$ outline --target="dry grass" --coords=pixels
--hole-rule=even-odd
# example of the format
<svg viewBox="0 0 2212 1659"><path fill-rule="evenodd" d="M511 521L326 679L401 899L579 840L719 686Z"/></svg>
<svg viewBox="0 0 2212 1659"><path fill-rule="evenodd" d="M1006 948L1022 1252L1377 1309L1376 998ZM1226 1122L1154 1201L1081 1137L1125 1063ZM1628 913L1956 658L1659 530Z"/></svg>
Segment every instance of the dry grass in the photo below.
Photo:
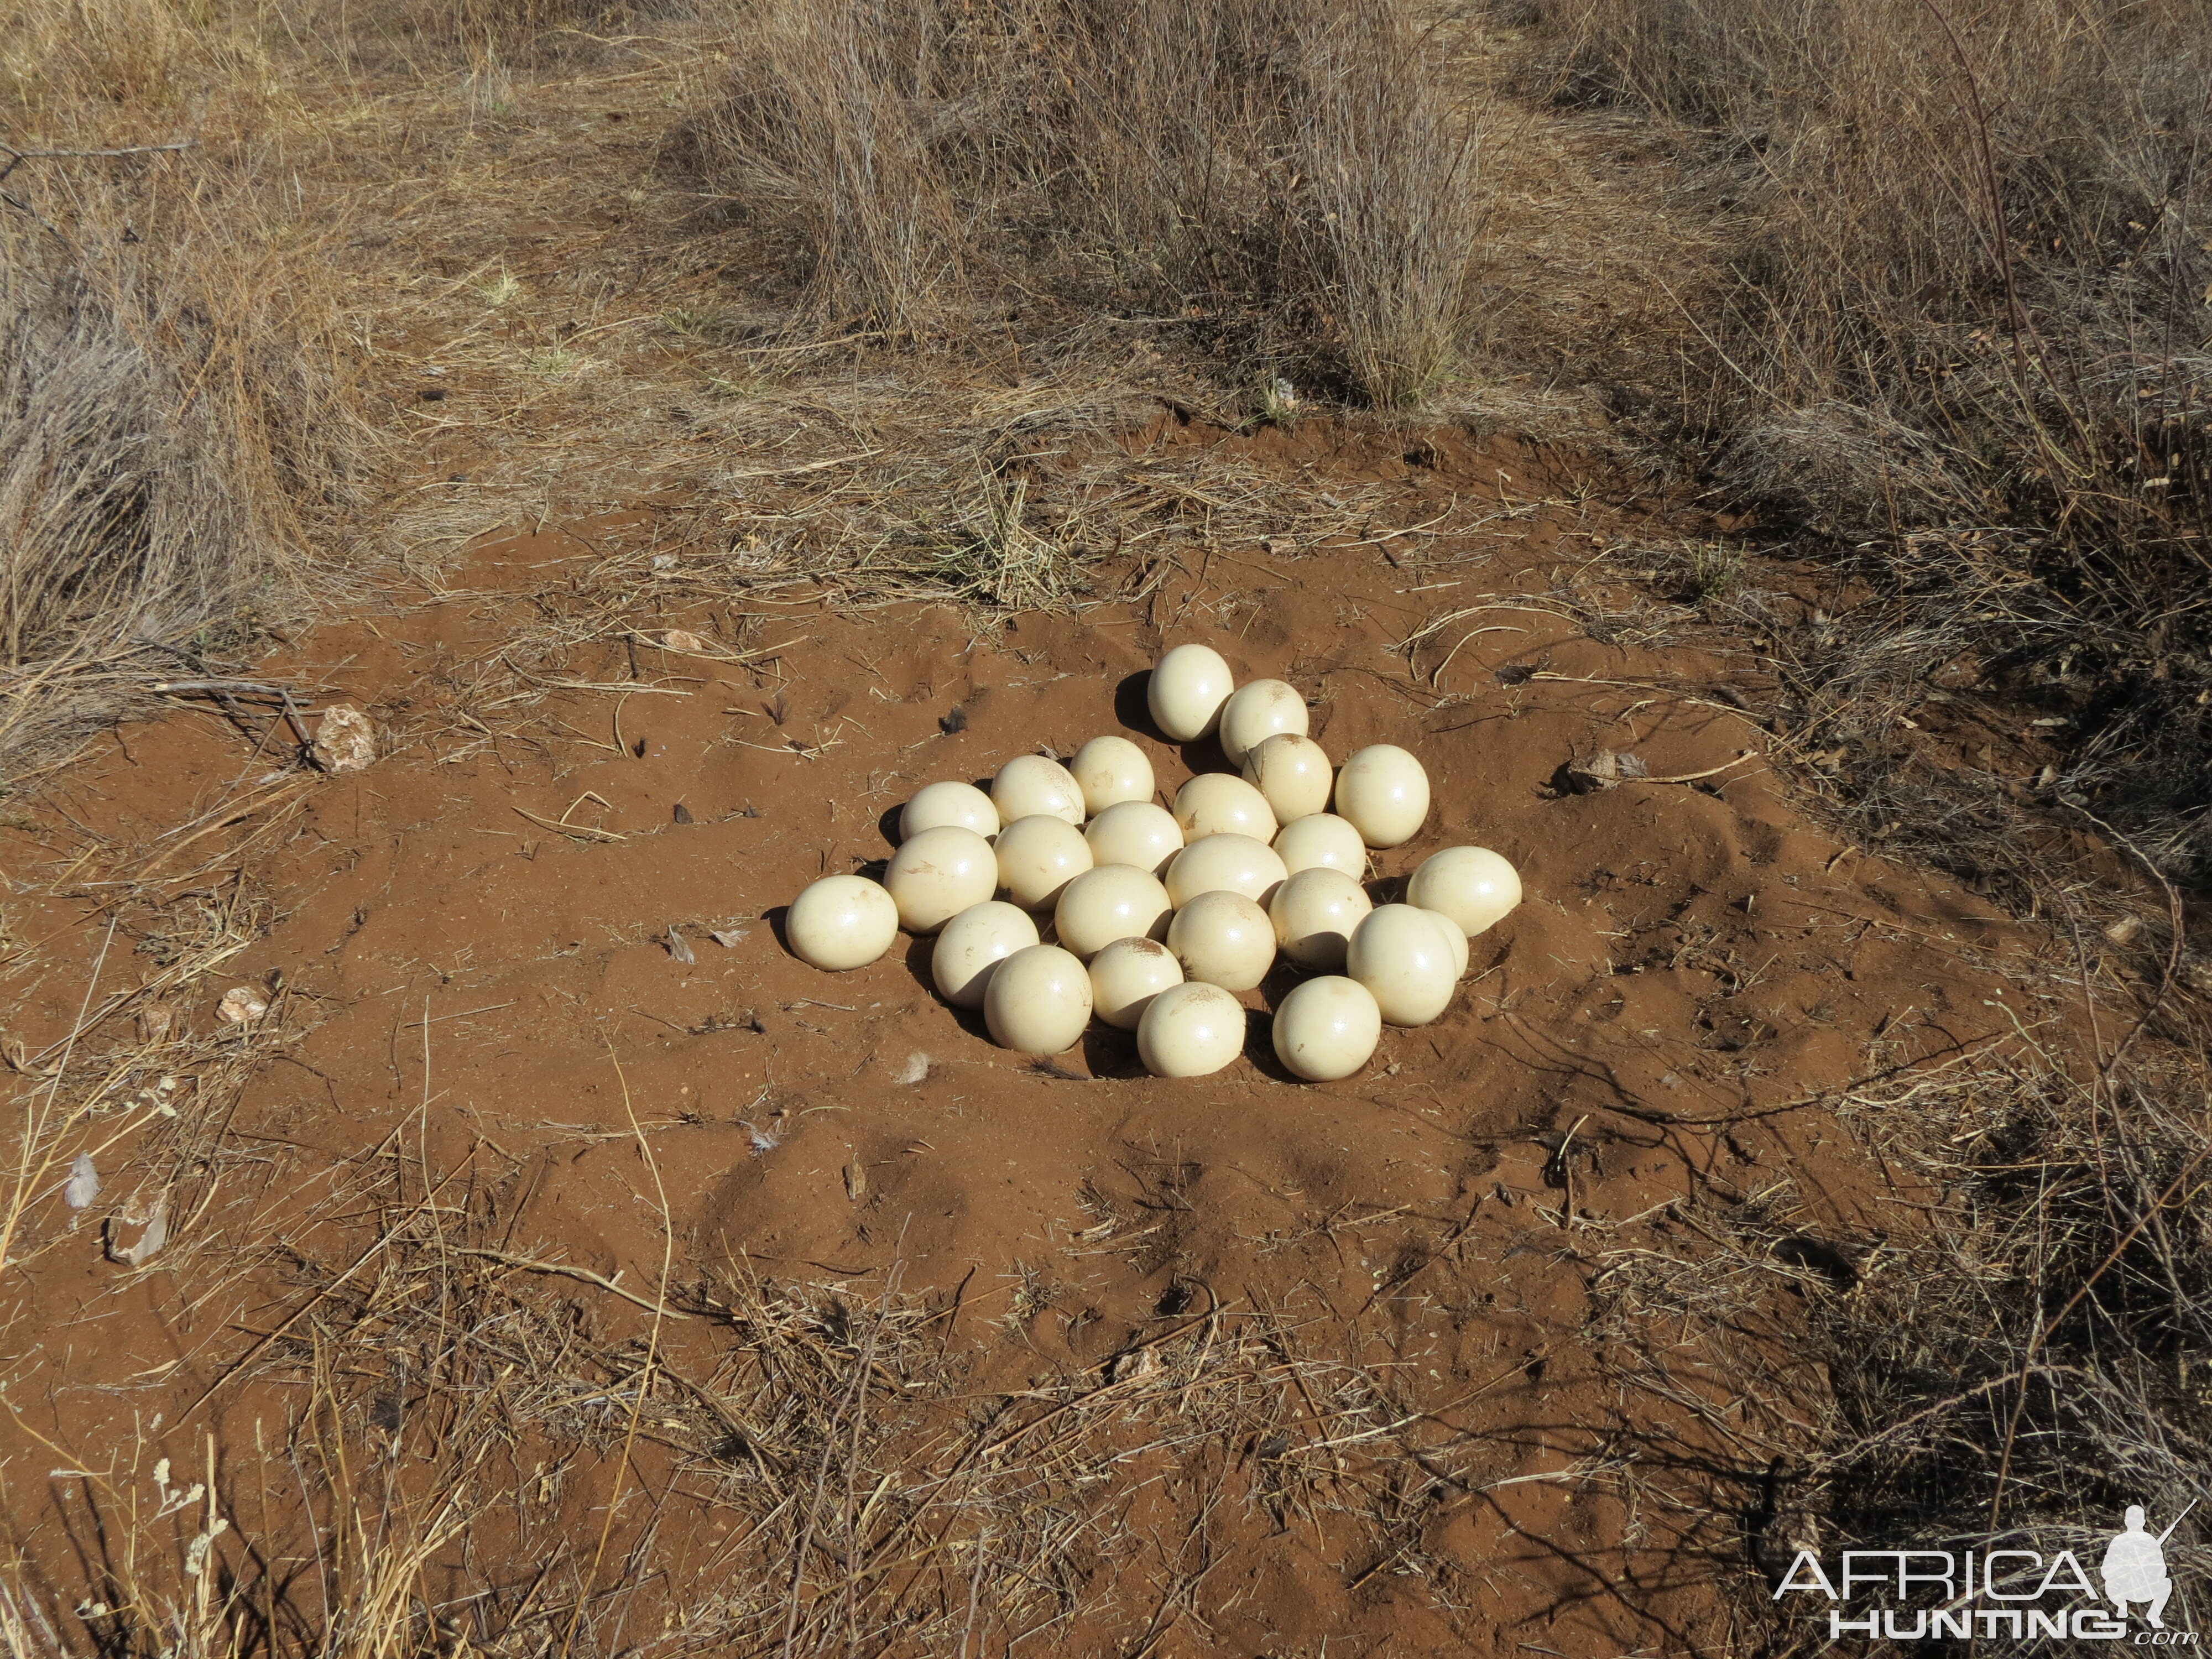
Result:
<svg viewBox="0 0 2212 1659"><path fill-rule="evenodd" d="M1325 22L1310 50L1308 99L1297 123L1298 167L1325 252L1312 259L1315 298L1334 325L1351 376L1376 405L1389 409L1416 407L1441 385L1455 364L1468 325L1468 265L1481 221L1475 149L1444 92L1426 48L1401 13L1372 18L1355 9Z"/></svg>
<svg viewBox="0 0 2212 1659"><path fill-rule="evenodd" d="M0 7L0 106L11 112L6 138L65 143L89 138L132 143L115 137L119 125L165 117L181 125L185 112L179 108L204 60L204 37L166 0L74 0L58 5L30 0Z"/></svg>
<svg viewBox="0 0 2212 1659"><path fill-rule="evenodd" d="M1305 0L1151 0L1111 8L1071 0L998 0L981 7L924 0L768 0L743 15L726 96L694 127L695 158L711 191L780 256L813 324L905 337L970 331L1059 302L1203 317L1254 357L1295 356L1345 375L1372 402L1392 408L1417 403L1451 367L1462 341L1478 213L1472 126L1446 95L1432 56L1395 0L1335 7Z"/></svg>
<svg viewBox="0 0 2212 1659"><path fill-rule="evenodd" d="M69 1030L42 1050L12 1042L5 1054L11 1127L0 1144L0 1322L15 1340L52 1328L52 1308L35 1293L41 1257L97 1261L118 1279L188 1272L204 1292L219 1295L258 1264L208 1222L256 1187L258 1158L227 1139L228 1120L246 1083L294 1039L287 997L276 992L262 1020L210 1029L201 1018L222 985L240 978L234 960L266 931L267 903L234 871L226 881L164 895L156 887L116 898ZM26 1389L6 1402L12 1445L45 1461L91 1523L85 1555L58 1585L20 1547L0 1576L0 1652L14 1659L49 1659L88 1650L125 1655L235 1656L256 1650L258 1609L240 1603L242 1577L234 1565L239 1449L190 1437L187 1468L174 1472L152 1445L159 1416L130 1440L64 1447L38 1429L40 1402ZM0 957L0 972L13 987L33 951L28 946ZM276 1475L258 1471L264 1492Z"/></svg>
<svg viewBox="0 0 2212 1659"><path fill-rule="evenodd" d="M282 990L267 994L268 1014L234 1026L206 1019L224 987L246 981L236 961L266 933L272 912L265 898L235 869L210 882L189 869L177 887L150 884L112 900L68 1029L41 1049L13 1041L1 1055L11 1099L9 1128L0 1140L0 1304L15 1309L28 1265L52 1250L86 1249L121 1261L132 1245L140 1247L133 1268L155 1259L164 1270L204 1243L199 1224L240 1173L223 1150L224 1125L246 1079L294 1039ZM0 983L15 991L32 980L33 946L0 954ZM97 1189L69 1203L64 1183L87 1160Z"/></svg>
<svg viewBox="0 0 2212 1659"><path fill-rule="evenodd" d="M2084 736L2063 787L2142 842L2170 872L2200 874L2208 849L2203 802L2212 775L2212 647L2201 599L2212 565L2212 342L2203 297L2212 284L2212 176L2203 159L2212 126L2212 11L2202 3L2118 9L2079 0L2040 0L1968 16L1923 0L1815 6L1790 0L1548 0L1541 8L1553 88L1571 101L1632 103L1659 115L1686 154L1687 195L1720 229L1728 276L1686 300L1689 345L1674 362L1643 361L1632 371L1734 493L1809 544L1848 550L1853 571L1880 590L1878 612L1845 618L1817 654L1823 681L1879 677L1864 655L1895 633L1900 611L1927 640L1916 665L1963 660L1988 688L2075 718Z"/></svg>
<svg viewBox="0 0 2212 1659"><path fill-rule="evenodd" d="M1066 402L1049 386L1015 393L831 380L769 389L717 420L733 461L688 532L672 538L650 527L597 535L564 591L544 596L510 636L441 669L434 719L465 749L492 743L478 715L502 729L535 730L526 712L568 682L685 670L659 643L670 625L707 629L706 654L773 677L776 653L806 631L786 610L827 599L846 611L921 602L957 604L984 619L1018 611L1073 611L1101 601L1152 603L1164 626L1177 626L1193 599L1159 603L1175 574L1229 568L1264 576L1310 550L1365 541L1389 518L1389 486L1286 481L1279 469L1211 447L1146 440L1152 423L1173 427L1158 399L1126 397ZM1206 604L1224 625L1264 602L1258 591L1232 591Z"/></svg>
<svg viewBox="0 0 2212 1659"><path fill-rule="evenodd" d="M580 472L599 369L632 341L668 347L684 453L727 471L681 509L704 534L615 532L538 631L453 670L456 687L520 706L709 601L740 660L785 638L777 597L1066 608L1126 555L1127 595L1151 592L1178 566L1271 562L1370 533L1360 491L1330 497L1212 457L1097 443L1159 416L1133 381L1206 414L1281 371L1403 406L1450 367L1479 203L1466 115L1440 90L1427 44L1380 4L1155 0L1117 7L763 0L734 23L741 69L695 139L732 228L685 254L703 265L774 253L787 285L757 317L659 281L666 248L506 272L505 244L440 241L437 301L408 300L425 364L466 369L449 401L486 431L556 419L542 465ZM365 1162L346 1206L370 1219L283 1262L287 1295L231 1387L283 1388L299 1405L254 1460L157 1486L130 1447L85 1482L116 1551L93 1581L0 1583L0 1652L377 1656L482 1650L542 1658L652 1645L757 1652L1152 1651L1198 1640L1208 1573L1240 1531L1291 1528L1449 1600L1449 1562L1424 1554L1424 1516L1467 1496L1483 1449L1400 1390L1401 1372L1340 1358L1359 1334L1201 1302L1100 1365L1012 1387L992 1369L1018 1336L955 1303L734 1272L682 1288L665 1321L516 1231L491 1149L432 1169L417 1147ZM2032 263L2014 248L2033 331L1987 340L1995 289L1972 179L1894 184L1879 155L1839 164L1865 220L1820 197L1856 108L1960 154L1921 14L1866 9L1917 52L1773 5L1765 33L1670 8L1653 28L1669 75L1737 88L1703 110L1608 32L1629 3L1577 12L1575 88L1627 90L1729 137L1699 165L1760 198L1743 285L1698 355L1689 421L1732 478L1865 557L1882 602L1801 634L1723 543L1692 550L1677 574L1706 612L1782 634L1800 744L1864 736L1963 653L2064 697L2124 685L2135 710L2103 727L2130 766L2163 730L2185 760L2196 695L2187 615L2165 636L2129 609L2124 556L2170 608L2198 544L2114 436L2197 433L2058 325L2111 291L2151 317L2149 258ZM1702 1586L1738 1561L1747 1509L1763 1547L2021 1527L2062 1536L2121 1488L2175 1504L2202 1485L2207 1261L2180 1085L2119 1069L2087 1093L2045 1067L1867 1101L1923 1158L1947 1207L1929 1232L1838 1249L1848 1291L1810 1253L1791 1192L1698 1218L1730 1242L1676 1259L1621 1249L1600 1261L1593 1337L1613 1346L1632 1408L1571 1471L1670 1532ZM47 319L82 295L108 402L163 417L180 493L121 516L151 523L246 526L245 563L132 563L134 543L93 538L88 585L31 580L63 638L12 687L121 687L137 664L70 653L82 620L277 610L342 468L284 447L329 437L330 336L313 283L262 264L270 233L179 189L192 160L72 163L40 177L40 211L66 229L155 203L183 237L78 240L90 267L2 209L11 281ZM95 982L72 1035L15 1078L27 1133L9 1148L3 1258L82 1241L53 1189L89 1149L188 1223L210 1207L215 1108L286 1036L282 999L266 1024L185 1043L116 1034L144 1003L212 995L217 969L257 935L252 896L191 869L158 921L125 889L116 950L137 942L155 972L126 996ZM0 75L75 140L162 139L194 79L255 60L198 15L120 1L17 32ZM459 80L469 124L392 147L392 202L476 140L512 64L569 62L626 12L385 5L301 51ZM1912 96L1820 106L1801 128L1771 122L1806 88L1906 74ZM1464 610L1407 642L1441 695L1454 695ZM1559 599L1596 637L1654 638L1684 609L1599 613ZM1130 368L1158 337L1215 354L1199 371ZM1884 812L1958 837L1902 773ZM49 1621L82 1600L105 1604L65 1639ZM188 1109L163 1118L161 1079L191 1079ZM1692 1377L1684 1343L1741 1361Z"/></svg>
<svg viewBox="0 0 2212 1659"><path fill-rule="evenodd" d="M12 39L0 69L20 96L22 124L0 140L0 781L11 776L122 705L131 686L297 609L318 566L327 567L337 514L351 502L368 441L350 399L351 374L313 241L303 242L253 149L199 137L209 112L183 103L246 64L161 6L116 3L48 10ZM117 156L72 153L87 148L130 150Z"/></svg>
<svg viewBox="0 0 2212 1659"><path fill-rule="evenodd" d="M76 1495L95 1521L76 1583L43 1585L28 1563L18 1564L20 1607L52 1606L102 1654L216 1659L312 1654L321 1659L384 1659L440 1652L465 1627L490 1652L545 1652L576 1607L580 1553L549 1502L578 1460L605 1447L599 1423L621 1406L588 1405L573 1423L592 1358L560 1310L510 1294L513 1271L460 1253L438 1208L467 1209L480 1176L408 1188L420 1164L391 1146L381 1161L403 1171L398 1188L349 1189L349 1201L381 1201L383 1231L344 1272L294 1259L301 1295L239 1370L222 1375L210 1393L257 1377L281 1380L295 1402L249 1446L207 1441L207 1465L171 1479L167 1458L148 1468L146 1445L118 1447L75 1468ZM451 1567L478 1560L478 1534L492 1526L539 1568L535 1583L456 1597L459 1620L428 1590ZM9 1652L25 1656L71 1650L49 1632Z"/></svg>
<svg viewBox="0 0 2212 1659"><path fill-rule="evenodd" d="M66 1558L20 1550L0 1587L0 1652L19 1659L89 1650L125 1659L398 1659L453 1652L457 1638L502 1656L613 1650L631 1603L629 1577L563 1497L580 1466L589 1500L619 1508L645 1399L659 1380L657 1343L664 1324L685 1316L659 1304L640 1340L599 1340L593 1311L536 1291L546 1283L606 1286L595 1274L504 1248L513 1227L492 1224L517 1190L515 1165L479 1144L455 1170L437 1171L403 1127L335 1170L307 1172L321 1199L293 1184L283 1243L257 1222L196 1256L195 1293L210 1295L224 1279L276 1279L281 1309L249 1343L225 1346L185 1414L248 1389L273 1389L277 1408L246 1435L193 1434L193 1468L173 1474L158 1413L126 1443L88 1448L58 1445L11 1403L12 1426L60 1464L60 1512L84 1518ZM172 1116L179 1132L111 1169L160 1181L178 1230L156 1268L207 1243L191 1226L213 1197L222 1122L238 1085L291 1037L282 994L265 1018L216 1037L108 1045L111 1078L149 1054L195 1073ZM21 1236L39 1249L67 1235L33 1224ZM237 933L238 918L214 918L210 939ZM94 1088L79 1119L96 1119L106 1089ZM137 1124L108 1127L103 1157ZM202 1172L197 1206L178 1166ZM297 1246L332 1240L337 1261ZM204 971L204 956L189 956L171 972Z"/></svg>

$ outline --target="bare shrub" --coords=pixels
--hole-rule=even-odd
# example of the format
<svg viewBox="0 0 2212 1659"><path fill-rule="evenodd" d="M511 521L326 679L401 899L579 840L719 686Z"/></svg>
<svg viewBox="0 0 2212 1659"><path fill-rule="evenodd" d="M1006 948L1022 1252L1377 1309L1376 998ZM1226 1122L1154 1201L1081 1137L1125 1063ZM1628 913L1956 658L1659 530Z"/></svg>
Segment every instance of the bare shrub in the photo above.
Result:
<svg viewBox="0 0 2212 1659"><path fill-rule="evenodd" d="M743 19L725 96L694 128L696 157L713 193L777 244L805 292L809 319L909 336L947 330L977 307L1042 298L1233 315L1246 331L1317 335L1375 403L1413 402L1447 371L1462 332L1463 297L1476 227L1473 135L1449 104L1426 46L1393 0L1146 0L1110 7L1098 0L764 0Z"/></svg>
<svg viewBox="0 0 2212 1659"><path fill-rule="evenodd" d="M966 250L948 146L974 76L992 62L983 23L946 28L932 10L890 0L839 6L774 5L763 8L743 37L738 70L705 128L721 187L755 213L772 216L804 252L814 305L830 314L908 332L933 319L942 290L960 278Z"/></svg>

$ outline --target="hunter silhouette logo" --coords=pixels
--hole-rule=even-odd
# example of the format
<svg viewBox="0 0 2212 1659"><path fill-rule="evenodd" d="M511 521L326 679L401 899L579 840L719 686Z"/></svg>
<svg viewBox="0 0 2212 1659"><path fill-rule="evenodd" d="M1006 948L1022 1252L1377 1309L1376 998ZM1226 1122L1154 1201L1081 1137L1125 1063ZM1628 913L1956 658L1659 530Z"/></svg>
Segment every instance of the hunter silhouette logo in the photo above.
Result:
<svg viewBox="0 0 2212 1659"><path fill-rule="evenodd" d="M1830 1603L1827 1634L1832 1641L1853 1634L1902 1643L1936 1638L2120 1640L2148 1647L2197 1646L2195 1631L2166 1629L2164 1616L2175 1587L2166 1565L2165 1547L2193 1503L2160 1534L2148 1532L2144 1506L2130 1504L2124 1513L2123 1529L2109 1540L2100 1564L2102 1595L2074 1552L2065 1549L2047 1559L2040 1552L2014 1547L1958 1552L1923 1549L1845 1551L1832 1577L1812 1550L1800 1551L1773 1594L1775 1601L1794 1592L1823 1595ZM1850 1601L1879 1590L1891 1605L1868 1607L1853 1616Z"/></svg>
<svg viewBox="0 0 2212 1659"><path fill-rule="evenodd" d="M2162 1615L2173 1588L2165 1568L2163 1547L2183 1516L2154 1538L2145 1532L2145 1511L2142 1505L2130 1505L2124 1513L2124 1530L2111 1540L2102 1561L2101 1574L2107 1595L2122 1620L2127 1618L2130 1602L2148 1601L2147 1621L2154 1631L2164 1629Z"/></svg>

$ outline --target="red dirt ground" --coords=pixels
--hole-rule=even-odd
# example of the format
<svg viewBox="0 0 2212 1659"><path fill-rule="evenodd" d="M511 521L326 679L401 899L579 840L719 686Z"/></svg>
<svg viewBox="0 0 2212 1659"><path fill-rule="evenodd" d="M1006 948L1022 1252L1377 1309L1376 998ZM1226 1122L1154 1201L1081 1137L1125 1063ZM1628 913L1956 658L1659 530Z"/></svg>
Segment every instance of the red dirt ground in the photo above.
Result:
<svg viewBox="0 0 2212 1659"><path fill-rule="evenodd" d="M1796 806L1759 726L1729 703L1730 661L1689 645L1600 643L1589 607L1628 617L1635 595L1593 566L1623 524L1571 457L1469 434L1239 435L1169 422L1115 441L1126 448L1229 446L1293 480L1389 483L1401 507L1358 546L1216 549L1132 601L1112 566L1078 615L984 621L939 604L840 613L829 592L631 614L635 635L578 647L550 695L519 702L501 647L562 607L631 520L475 545L434 591L396 587L258 665L370 711L385 753L359 775L295 774L212 710L187 709L99 744L4 834L16 939L7 1036L35 1061L76 1019L120 879L133 902L102 971L102 996L154 971L123 944L181 894L254 893L266 927L179 1000L184 1055L216 1054L216 1000L229 984L279 985L228 1100L209 1060L178 1090L186 1115L221 1109L178 1240L141 1270L103 1259L92 1224L166 1175L127 1144L82 1224L44 1197L17 1241L7 1363L9 1525L65 1612L88 1500L46 1469L216 1461L235 1487L299 1406L276 1360L295 1314L369 1244L380 1211L341 1200L384 1158L480 1192L498 1249L587 1269L651 1300L672 1218L673 1288L770 1281L878 1297L890 1279L935 1310L977 1395L1088 1372L1212 1309L1298 1322L1311 1348L1371 1366L1454 1448L1451 1475L1388 1543L1348 1513L1287 1525L1238 1485L1209 1524L1209 1568L1175 1618L1090 1612L1020 1650L1266 1654L1711 1652L1726 1648L1747 1547L1719 1521L1644 1513L1605 1473L1608 1447L1645 1419L1607 1373L1592 1285L1626 1255L1698 1254L1717 1213L1764 1205L1794 1238L1863 1243L1907 1224L1921 1190L1878 1162L1832 1107L1853 1081L1948 1060L2049 1015L2027 988L2040 941L1966 892L1841 845ZM1218 756L1159 741L1142 721L1141 675L1163 647L1188 639L1302 689L1332 755L1388 740L1421 755L1437 804L1419 838L1375 860L1378 896L1438 846L1474 842L1516 861L1528 902L1486 937L1442 1020L1386 1035L1371 1066L1340 1085L1297 1084L1271 1059L1261 988L1246 1060L1196 1082L1145 1077L1126 1038L1098 1030L1048 1068L999 1049L930 991L926 942L833 977L785 950L778 911L807 880L884 858L888 816L924 781L985 778L1011 756L1122 731L1152 754L1165 791ZM672 1505L650 1624L678 1632L745 1559L713 1530L712 1497L656 1445L635 1466ZM1561 763L1601 749L1637 752L1662 777L1753 759L1704 781L1560 793ZM487 1522L482 1558L598 1531L605 1482L574 1485L550 1528ZM580 1281L525 1275L579 1304L610 1344L645 1331L645 1310ZM671 1365L711 1372L732 1334L699 1318L665 1329ZM299 1552L266 1493L225 1498L246 1538ZM1725 1413L1735 1394L1712 1356L1685 1352L1677 1382ZM1411 660L1397 644L1439 614L1480 605ZM742 663L658 648L665 628L691 629ZM124 1003L76 1059L123 1044ZM1777 1267L1778 1315L1808 1288ZM1196 1501L1164 1487L1157 1519Z"/></svg>

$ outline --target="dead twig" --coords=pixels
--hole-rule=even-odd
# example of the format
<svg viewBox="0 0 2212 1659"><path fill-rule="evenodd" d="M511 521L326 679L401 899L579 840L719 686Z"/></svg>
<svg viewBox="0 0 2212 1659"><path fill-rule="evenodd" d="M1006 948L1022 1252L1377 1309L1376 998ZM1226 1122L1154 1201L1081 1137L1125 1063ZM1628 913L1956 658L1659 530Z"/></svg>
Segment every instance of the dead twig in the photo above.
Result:
<svg viewBox="0 0 2212 1659"><path fill-rule="evenodd" d="M475 1247L447 1246L450 1254L492 1261L521 1270L570 1278L600 1287L656 1316L672 1321L687 1320L690 1316L633 1292L592 1270L570 1264L547 1261L500 1250Z"/></svg>

